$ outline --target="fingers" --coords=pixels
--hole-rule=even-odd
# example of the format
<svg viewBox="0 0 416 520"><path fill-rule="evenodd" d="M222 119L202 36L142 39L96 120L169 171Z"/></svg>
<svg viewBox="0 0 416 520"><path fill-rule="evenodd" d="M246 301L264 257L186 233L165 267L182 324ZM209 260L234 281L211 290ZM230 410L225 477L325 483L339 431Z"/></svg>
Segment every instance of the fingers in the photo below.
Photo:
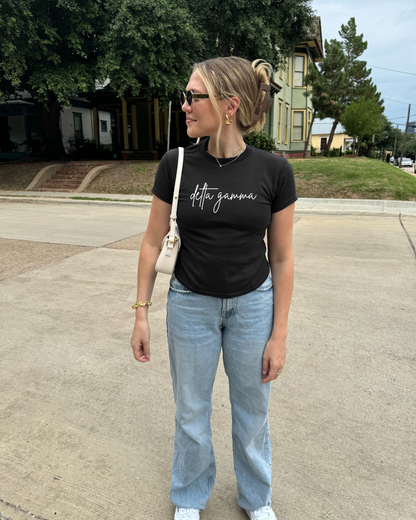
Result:
<svg viewBox="0 0 416 520"><path fill-rule="evenodd" d="M133 343L133 340L132 343L133 353L136 360L143 363L150 361L150 350L149 343L147 342L141 342L138 345Z"/></svg>
<svg viewBox="0 0 416 520"><path fill-rule="evenodd" d="M270 359L264 358L263 361L263 366L262 383L267 383L273 380L277 379L282 372L284 367L279 364L274 364Z"/></svg>

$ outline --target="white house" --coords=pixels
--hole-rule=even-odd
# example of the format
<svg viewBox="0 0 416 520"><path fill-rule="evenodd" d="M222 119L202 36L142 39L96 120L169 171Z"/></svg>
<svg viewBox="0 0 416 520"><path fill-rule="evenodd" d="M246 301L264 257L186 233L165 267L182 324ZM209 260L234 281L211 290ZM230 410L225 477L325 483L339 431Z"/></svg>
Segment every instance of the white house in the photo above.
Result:
<svg viewBox="0 0 416 520"><path fill-rule="evenodd" d="M20 97L0 102L0 159L10 160L19 158L33 152L39 151L42 146L42 141L40 121L34 103L28 101L30 94L23 91ZM84 98L72 97L71 102L71 108L61 108L60 125L63 145L66 152L70 153L72 143L86 139L94 140L93 121L93 112L90 107L90 101ZM112 113L105 110L99 110L99 136L101 145L112 145Z"/></svg>

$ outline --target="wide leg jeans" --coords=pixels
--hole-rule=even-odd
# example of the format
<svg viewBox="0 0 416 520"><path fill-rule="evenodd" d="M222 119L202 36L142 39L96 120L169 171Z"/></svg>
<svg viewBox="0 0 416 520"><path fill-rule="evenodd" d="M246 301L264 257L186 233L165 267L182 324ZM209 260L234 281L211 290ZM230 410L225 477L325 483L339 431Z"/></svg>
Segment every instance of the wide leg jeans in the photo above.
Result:
<svg viewBox="0 0 416 520"><path fill-rule="evenodd" d="M225 299L197 294L184 287L173 275L171 280L167 308L167 323L169 350L174 396L176 405L174 451L171 482L171 499L177 507L204 509L214 485L216 470L210 423L212 390L222 347L225 370L229 380L229 390L232 413L232 430L234 465L237 481L239 506L252 510L271 504L271 447L268 418L270 383L262 384L262 359L264 348L271 335L273 320L273 297L272 282L270 277L255 291L238 297Z"/></svg>

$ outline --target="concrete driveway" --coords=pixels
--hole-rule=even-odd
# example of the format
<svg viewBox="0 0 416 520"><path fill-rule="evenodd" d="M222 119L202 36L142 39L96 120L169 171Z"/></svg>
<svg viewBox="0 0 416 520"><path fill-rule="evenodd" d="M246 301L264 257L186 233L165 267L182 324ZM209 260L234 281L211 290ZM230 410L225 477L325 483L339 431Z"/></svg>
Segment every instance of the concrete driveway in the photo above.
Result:
<svg viewBox="0 0 416 520"><path fill-rule="evenodd" d="M152 329L152 362L142 366L134 360L129 343L132 326L138 251L150 208L145 205L113 205L0 202L0 376L0 519L77 520L172 520L174 510L168 498L174 422L174 409L165 336L165 303L169 277L158 276L150 317ZM273 506L279 519L407 520L416 519L416 403L416 342L415 338L416 298L416 217L381 213L357 214L353 207L323 209L315 205L299 203L295 226L296 281L291 312L287 364L281 377L273 384L270 416L273 446ZM230 408L226 376L220 365L214 391L212 425L217 461L217 481L202 520L241 520L247 517L237 504L231 447Z"/></svg>

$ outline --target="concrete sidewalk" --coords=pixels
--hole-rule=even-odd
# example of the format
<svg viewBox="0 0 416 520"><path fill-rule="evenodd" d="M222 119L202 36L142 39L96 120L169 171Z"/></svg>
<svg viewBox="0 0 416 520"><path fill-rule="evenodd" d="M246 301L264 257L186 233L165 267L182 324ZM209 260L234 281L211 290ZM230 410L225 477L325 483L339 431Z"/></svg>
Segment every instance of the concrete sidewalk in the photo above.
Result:
<svg viewBox="0 0 416 520"><path fill-rule="evenodd" d="M151 362L143 366L133 359L130 342L138 251L149 213L149 204L61 204L51 200L41 204L0 202L0 317L2 332L0 356L0 519L79 520L173 520L173 508L168 497L174 426L174 403L171 389L165 327L165 304L169 278L159 274L150 311L152 334ZM273 505L279 519L306 520L326 518L336 520L410 520L416 517L414 486L416 479L416 378L415 373L416 217L402 212L389 214L382 203L373 215L354 214L353 210L328 209L331 203L299 201L295 226L296 281L291 312L287 365L280 379L273 383L270 416L273 447ZM220 365L213 395L212 429L217 460L217 481L202 520L243 520L247 515L237 506L237 492L233 468L227 379Z"/></svg>

